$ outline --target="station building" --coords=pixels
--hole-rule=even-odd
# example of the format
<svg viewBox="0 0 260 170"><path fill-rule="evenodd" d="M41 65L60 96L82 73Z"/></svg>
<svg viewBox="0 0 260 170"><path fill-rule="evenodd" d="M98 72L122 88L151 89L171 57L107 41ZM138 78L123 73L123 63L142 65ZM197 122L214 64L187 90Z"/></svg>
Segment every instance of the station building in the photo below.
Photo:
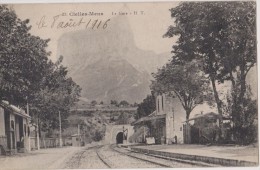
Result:
<svg viewBox="0 0 260 170"><path fill-rule="evenodd" d="M216 111L216 108L212 107L205 103L199 105L192 111L188 120L186 120L186 113L181 104L178 98L170 96L166 94L155 94L156 104L156 109L154 112L147 116L139 119L133 123L135 132L131 138L130 136L131 142L137 143L158 144L183 144L181 143L190 144L200 144L213 143L217 142L219 137L218 134L220 130L219 125L219 116ZM222 117L224 125L222 130L224 139L231 142L233 141L233 137L231 133L232 122L230 117L227 114Z"/></svg>
<svg viewBox="0 0 260 170"><path fill-rule="evenodd" d="M29 141L30 132L29 125L30 116L23 110L15 106L10 104L6 101L0 101L0 155L13 154L17 152L25 152L29 151L30 146Z"/></svg>
<svg viewBox="0 0 260 170"><path fill-rule="evenodd" d="M135 140L138 140L132 142L145 142L148 140L153 139L155 144L164 144L183 143L183 120L185 120L185 113L177 99L172 97L165 94L158 94L155 96L156 102L156 110L148 116L140 118L132 124L136 127L136 131L134 135L136 135Z"/></svg>

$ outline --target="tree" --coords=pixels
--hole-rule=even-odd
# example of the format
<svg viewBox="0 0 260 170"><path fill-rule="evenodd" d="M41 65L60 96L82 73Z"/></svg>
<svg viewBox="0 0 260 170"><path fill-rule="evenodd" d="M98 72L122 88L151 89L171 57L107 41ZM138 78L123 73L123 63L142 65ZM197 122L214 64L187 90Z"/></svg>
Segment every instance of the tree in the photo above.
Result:
<svg viewBox="0 0 260 170"><path fill-rule="evenodd" d="M235 91L231 90L226 96L226 102L224 106L224 109L226 114L231 116L232 118L233 126L232 131L234 135L236 141L240 144L249 144L253 142L256 142L257 138L257 122L258 118L257 113L257 100L251 98L252 94L250 86L248 84L247 88L244 101L244 110L243 114L240 112L235 115L234 116L232 111L234 107L234 99L232 93Z"/></svg>
<svg viewBox="0 0 260 170"><path fill-rule="evenodd" d="M44 74L45 74L44 69L47 64L49 54L51 53L46 51L47 44L49 40L43 40L39 37L31 35L28 30L32 27L28 26L29 20L25 20L23 21L18 18L13 10L11 10L5 5L0 5L0 61L0 99L8 100L10 103L24 107L26 104L26 98L30 100L30 99L35 92L39 90L39 84Z"/></svg>
<svg viewBox="0 0 260 170"><path fill-rule="evenodd" d="M102 133L100 132L102 131L96 130L94 133L94 135L92 137L93 140L97 142L97 141L101 141L103 137Z"/></svg>
<svg viewBox="0 0 260 170"><path fill-rule="evenodd" d="M134 107L138 107L138 103L135 102L132 106Z"/></svg>
<svg viewBox="0 0 260 170"><path fill-rule="evenodd" d="M148 95L139 105L138 103L137 113L135 115L135 119L139 119L140 118L148 115L155 111L156 107L156 103L155 98L153 95Z"/></svg>
<svg viewBox="0 0 260 170"><path fill-rule="evenodd" d="M181 64L175 64L174 60L164 66L163 68L159 69L157 73L153 75L155 79L152 84L151 87L152 90L158 93L167 93L172 96L178 98L182 105L182 106L186 112L186 120L188 120L191 112L197 105L201 104L205 101L212 102L211 95L211 91L209 87L209 81L205 74L201 71L199 63L195 61L190 62L183 65Z"/></svg>
<svg viewBox="0 0 260 170"><path fill-rule="evenodd" d="M248 96L248 90L245 96L244 107L244 115L238 115L244 119L242 122L240 121L237 122L241 124L239 125L234 126L234 130L235 136L238 140L240 144L246 145L255 142L257 142L258 138L258 119L257 104L257 100L253 100L251 97L251 96L252 95Z"/></svg>
<svg viewBox="0 0 260 170"><path fill-rule="evenodd" d="M125 124L129 124L131 120L129 119L131 118L127 112L124 112L120 113L120 114L116 122L116 124L120 125Z"/></svg>
<svg viewBox="0 0 260 170"><path fill-rule="evenodd" d="M41 89L36 94L33 99L31 103L31 109L36 116L40 119L41 123L45 128L45 130L58 128L59 125L58 114L60 111L62 120L63 121L69 116L70 109L78 100L80 96L81 88L69 77L67 75L68 72L66 67L62 66L62 57L60 57L56 63L49 62L46 73L45 77L43 77L41 85ZM65 128L64 126L61 128Z"/></svg>
<svg viewBox="0 0 260 170"><path fill-rule="evenodd" d="M130 104L126 101L124 100L122 101L118 104L123 106L124 106L124 107L129 105Z"/></svg>
<svg viewBox="0 0 260 170"><path fill-rule="evenodd" d="M51 54L46 50L49 40L44 40L37 36L33 36L29 32L31 28L28 19L23 21L17 17L14 11L10 9L5 5L0 5L0 75L0 100L6 100L15 105L25 108L28 101L30 108L30 113L33 118L32 120L49 129L58 127L58 112L61 112L62 121L64 122L69 113L70 109L78 100L80 93L80 88L71 78L67 76L68 71L66 67L62 66L62 58L61 56L55 64L47 57Z"/></svg>
<svg viewBox="0 0 260 170"><path fill-rule="evenodd" d="M110 104L111 102L111 105L118 105L118 102L115 100L111 100Z"/></svg>
<svg viewBox="0 0 260 170"><path fill-rule="evenodd" d="M173 51L176 61L181 62L190 61L194 59L202 59L204 64L204 72L209 75L213 89L215 99L220 116L220 125L222 130L222 102L219 98L219 95L216 86L217 81L222 84L225 81L231 81L234 92L232 97L234 102L232 111L234 115L238 115L240 111L244 114L243 104L245 99L244 97L246 90L246 77L248 72L256 64L256 7L255 2L239 2L185 2L176 7L171 9L171 17L175 19L174 25L169 27L165 37L179 36L177 43L173 47Z"/></svg>
<svg viewBox="0 0 260 170"><path fill-rule="evenodd" d="M94 106L98 103L96 102L98 101L94 100L92 102L91 100L91 105Z"/></svg>
<svg viewBox="0 0 260 170"><path fill-rule="evenodd" d="M255 66L257 57L256 50L256 9L255 2L250 2L246 3L239 3L231 4L230 8L234 10L226 14L229 19L229 24L227 28L226 41L222 43L226 48L219 51L223 56L220 61L221 62L220 73L218 79L223 82L224 81L231 81L232 86L232 90L231 94L232 98L232 105L231 114L233 119L234 125L237 130L235 133L239 141L246 141L243 135L244 129L247 129L249 122L247 121L253 121L253 119L246 119L249 117L253 117L248 115L249 114L247 110L249 104L255 101L251 99L250 91L246 82L246 78L251 68ZM255 115L257 111L255 109L255 113L251 112L250 114Z"/></svg>

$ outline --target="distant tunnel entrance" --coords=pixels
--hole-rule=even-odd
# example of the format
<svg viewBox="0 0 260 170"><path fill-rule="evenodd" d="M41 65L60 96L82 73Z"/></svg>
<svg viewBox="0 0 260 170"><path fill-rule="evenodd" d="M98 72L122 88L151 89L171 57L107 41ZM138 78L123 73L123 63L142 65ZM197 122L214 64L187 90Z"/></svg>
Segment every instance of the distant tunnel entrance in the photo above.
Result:
<svg viewBox="0 0 260 170"><path fill-rule="evenodd" d="M116 143L118 144L122 144L123 142L123 132L119 132L116 137Z"/></svg>

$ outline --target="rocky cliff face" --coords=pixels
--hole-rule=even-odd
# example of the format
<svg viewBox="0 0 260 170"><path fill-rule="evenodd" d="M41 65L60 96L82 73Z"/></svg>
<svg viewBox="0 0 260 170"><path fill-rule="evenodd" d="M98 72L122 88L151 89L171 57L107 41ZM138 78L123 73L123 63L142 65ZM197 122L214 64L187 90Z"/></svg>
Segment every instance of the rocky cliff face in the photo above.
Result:
<svg viewBox="0 0 260 170"><path fill-rule="evenodd" d="M162 54L158 55L151 51L140 50L135 44L134 40L134 36L128 21L126 17L117 17L111 19L110 27L104 30L84 30L66 33L60 37L58 44L58 55L62 55L64 58L64 64L69 67L70 74L74 80L82 87L82 97L92 100L104 101L115 100L126 100L132 103L142 101L150 91L149 87L151 76L151 72L155 72L157 68L162 66L170 58L170 54Z"/></svg>

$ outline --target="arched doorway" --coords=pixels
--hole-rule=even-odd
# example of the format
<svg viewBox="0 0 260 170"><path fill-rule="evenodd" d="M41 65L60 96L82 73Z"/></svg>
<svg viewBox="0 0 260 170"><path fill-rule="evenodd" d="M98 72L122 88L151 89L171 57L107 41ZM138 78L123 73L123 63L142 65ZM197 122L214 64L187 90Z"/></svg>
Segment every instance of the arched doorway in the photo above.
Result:
<svg viewBox="0 0 260 170"><path fill-rule="evenodd" d="M123 142L123 132L119 132L116 137L116 143L118 144L122 144Z"/></svg>

